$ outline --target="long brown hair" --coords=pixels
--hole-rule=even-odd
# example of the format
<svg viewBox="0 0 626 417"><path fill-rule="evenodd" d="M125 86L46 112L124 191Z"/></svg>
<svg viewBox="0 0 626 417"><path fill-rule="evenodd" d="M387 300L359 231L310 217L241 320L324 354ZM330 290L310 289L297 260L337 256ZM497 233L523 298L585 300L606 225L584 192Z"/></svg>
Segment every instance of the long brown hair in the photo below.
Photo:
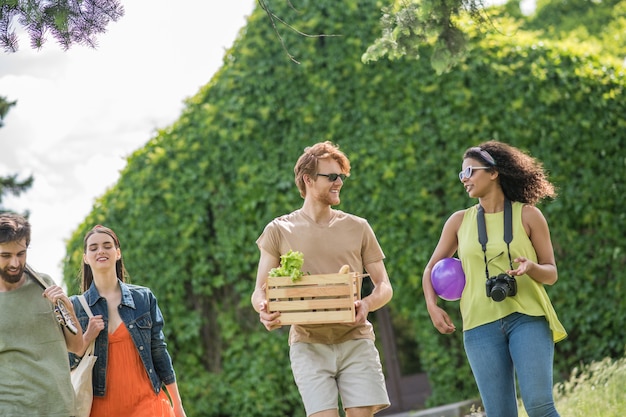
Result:
<svg viewBox="0 0 626 417"><path fill-rule="evenodd" d="M87 253L87 241L94 233L103 233L108 235L113 239L115 247L120 250L120 257L116 262L116 273L118 278L123 282L127 282L129 277L124 265L121 253L121 246L118 237L112 229L101 225L96 225L84 236L84 253ZM81 276L82 276L81 283L83 293L89 289L93 281L93 272L90 266L83 261Z"/></svg>

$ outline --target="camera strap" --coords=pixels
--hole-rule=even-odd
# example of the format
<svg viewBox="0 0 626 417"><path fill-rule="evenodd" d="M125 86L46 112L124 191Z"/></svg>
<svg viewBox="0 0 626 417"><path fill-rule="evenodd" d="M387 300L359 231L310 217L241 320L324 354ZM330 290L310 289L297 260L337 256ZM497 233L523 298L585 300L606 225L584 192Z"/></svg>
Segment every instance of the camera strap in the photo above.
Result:
<svg viewBox="0 0 626 417"><path fill-rule="evenodd" d="M484 254L485 270L486 278L489 279L488 264L486 253L486 245L488 241L484 211L483 207L479 204L477 212L478 239ZM513 269L510 248L510 244L513 238L512 227L512 204L510 200L505 197L504 204L504 240L507 245L507 250L511 269ZM496 257L501 255L502 253L496 256Z"/></svg>

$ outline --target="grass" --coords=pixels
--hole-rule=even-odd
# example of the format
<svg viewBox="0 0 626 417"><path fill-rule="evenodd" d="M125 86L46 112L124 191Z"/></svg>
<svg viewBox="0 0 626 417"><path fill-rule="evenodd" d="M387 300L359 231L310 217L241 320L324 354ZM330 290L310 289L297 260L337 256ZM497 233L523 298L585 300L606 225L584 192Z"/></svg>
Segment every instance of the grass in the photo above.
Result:
<svg viewBox="0 0 626 417"><path fill-rule="evenodd" d="M605 417L622 417L626 415L626 396L625 392L626 382L626 357L617 360L609 358L574 369L568 381L555 385L554 392L556 408L561 416L576 417L600 416ZM519 417L529 417L520 403Z"/></svg>

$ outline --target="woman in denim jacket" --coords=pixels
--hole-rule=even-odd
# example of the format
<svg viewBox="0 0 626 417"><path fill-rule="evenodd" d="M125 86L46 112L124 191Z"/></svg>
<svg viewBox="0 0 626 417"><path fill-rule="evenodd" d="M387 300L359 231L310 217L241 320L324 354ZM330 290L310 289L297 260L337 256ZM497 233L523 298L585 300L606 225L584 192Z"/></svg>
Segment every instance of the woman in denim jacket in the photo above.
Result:
<svg viewBox="0 0 626 417"><path fill-rule="evenodd" d="M121 415L132 417L186 417L183 408L170 355L167 350L162 330L164 322L156 298L149 288L129 284L125 282L127 276L123 263L119 241L112 229L98 225L85 235L82 275L82 290L93 315L90 320L76 296L71 297L78 319L84 331L82 355L90 343L95 339L95 355L97 359L93 372L94 398L90 417ZM70 353L71 366L75 367L80 361L80 357ZM169 394L170 400L162 389L163 384Z"/></svg>

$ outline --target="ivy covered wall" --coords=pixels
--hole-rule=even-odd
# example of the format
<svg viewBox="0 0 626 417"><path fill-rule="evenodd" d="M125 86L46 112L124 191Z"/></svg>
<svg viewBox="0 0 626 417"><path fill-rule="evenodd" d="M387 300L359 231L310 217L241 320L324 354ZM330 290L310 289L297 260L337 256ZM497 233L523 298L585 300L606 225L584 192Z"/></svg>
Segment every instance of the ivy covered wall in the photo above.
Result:
<svg viewBox="0 0 626 417"><path fill-rule="evenodd" d="M624 69L608 66L599 57L518 30L513 37L494 32L478 42L464 63L450 72L437 77L427 60L383 60L365 65L359 58L378 35L378 19L384 2L373 0L348 1L324 0L292 2L268 1L275 13L303 33L339 36L305 37L278 26L287 49L301 64L289 60L263 9L255 10L233 47L225 54L223 68L189 101L177 122L161 131L130 156L118 182L101 197L68 242L64 281L75 293L78 289L76 278L82 257L82 239L87 230L99 222L115 229L121 239L124 258L133 283L152 287L166 318L165 330L189 416L304 416L304 412L288 366L287 329L267 333L250 304L259 254L254 242L268 221L301 206L302 201L293 180L293 165L305 146L324 139L338 143L350 158L353 170L343 189L341 209L369 219L387 256L386 265L396 293L390 305L399 345L406 350L400 357L414 358L428 374L433 392L427 404L436 405L478 396L463 350L460 331L450 336L440 335L430 322L421 294L421 274L449 213L473 204L460 186L457 175L465 148L493 138L521 147L542 160L561 193L556 200L541 205L552 232L561 280L548 291L570 337L556 346L556 374L565 375L579 362L623 354L626 341L624 312L626 203L624 140L626 106ZM442 302L460 328L458 302Z"/></svg>

